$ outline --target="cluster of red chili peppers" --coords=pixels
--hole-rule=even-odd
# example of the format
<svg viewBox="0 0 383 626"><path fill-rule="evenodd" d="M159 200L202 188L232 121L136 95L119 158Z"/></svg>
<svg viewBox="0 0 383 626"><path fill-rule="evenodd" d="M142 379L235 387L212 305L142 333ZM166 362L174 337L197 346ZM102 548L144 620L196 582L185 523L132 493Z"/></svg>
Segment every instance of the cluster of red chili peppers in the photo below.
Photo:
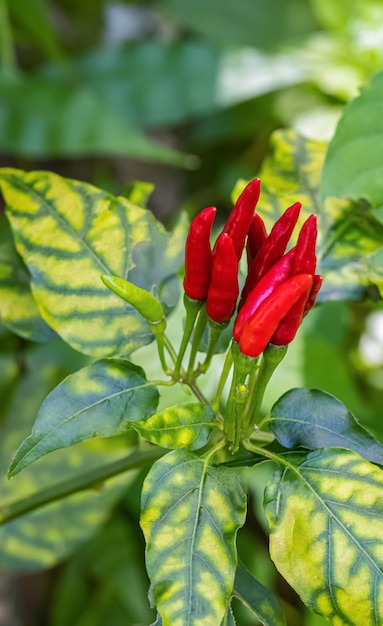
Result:
<svg viewBox="0 0 383 626"><path fill-rule="evenodd" d="M269 343L280 346L289 344L293 339L304 317L313 306L322 281L321 277L315 273L316 265L315 247L317 234L316 218L313 214L307 219L300 231L297 243L289 252L285 251L299 216L301 204L297 202L287 209L274 225L268 236L260 214L254 213L260 193L260 180L256 179L248 184L238 199L212 251L210 245L210 235L216 211L215 207L209 207L200 212L192 221L186 243L184 290L191 300L206 300L206 310L210 319L219 324L228 322L234 313L239 293L238 266L245 244L248 262L248 274L243 288L233 331L233 336L243 354L253 357L260 355Z"/></svg>
<svg viewBox="0 0 383 626"><path fill-rule="evenodd" d="M302 321L312 307L321 286L322 278L316 272L316 255L315 251L317 234L316 216L312 215L307 219L300 230L296 246L285 252L299 217L301 206L298 202L289 207L276 222L268 235L262 217L254 211L260 195L260 179L254 179L247 185L237 201L213 248L210 244L211 231L216 213L216 207L209 207L200 212L191 223L186 243L184 288L188 305L205 303L207 315L212 326L225 326L237 310L233 331L234 348L238 348L236 354L254 358L262 354L270 356L270 347L285 347L293 340ZM244 384L250 368L242 363L233 374L232 396L244 393L247 397L249 389ZM238 302L239 290L238 265L245 247L249 270ZM235 443L241 435L231 416L227 433Z"/></svg>

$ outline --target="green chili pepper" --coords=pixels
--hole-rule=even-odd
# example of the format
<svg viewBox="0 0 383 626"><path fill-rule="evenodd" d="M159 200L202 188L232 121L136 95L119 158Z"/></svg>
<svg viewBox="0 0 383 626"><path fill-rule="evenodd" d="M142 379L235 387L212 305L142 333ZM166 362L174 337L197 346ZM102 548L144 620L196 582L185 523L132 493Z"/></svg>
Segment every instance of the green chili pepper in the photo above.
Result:
<svg viewBox="0 0 383 626"><path fill-rule="evenodd" d="M152 331L157 333L165 331L166 321L162 305L158 299L149 292L124 279L115 276L103 274L101 278L104 284L112 291L121 298L130 304L146 319L150 326Z"/></svg>

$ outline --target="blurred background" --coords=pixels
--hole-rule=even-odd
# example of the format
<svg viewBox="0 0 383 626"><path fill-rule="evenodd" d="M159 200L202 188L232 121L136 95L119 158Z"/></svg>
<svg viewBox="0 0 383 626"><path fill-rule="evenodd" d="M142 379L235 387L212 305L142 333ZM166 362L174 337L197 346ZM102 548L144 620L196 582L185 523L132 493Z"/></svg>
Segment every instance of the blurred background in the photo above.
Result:
<svg viewBox="0 0 383 626"><path fill-rule="evenodd" d="M238 178L254 178L270 148L270 136L277 128L292 127L304 136L324 142L330 139L346 103L372 75L383 69L383 4L376 0L164 0L160 1L62 0L0 0L0 166L47 170L89 182L117 194L135 179L155 184L148 206L169 228L182 208L192 216L205 205L219 205L223 219L231 207L230 194ZM107 522L65 562L47 571L24 574L22 565L0 558L0 626L147 626L155 617L146 600L147 582L143 566L143 544L137 522L142 475L136 475L128 495L107 518ZM289 386L316 386L335 394L378 436L383 436L380 414L383 397L383 323L380 303L330 302L313 313L290 352L289 360L266 400L270 405ZM22 412L24 432L28 433L42 398L59 380L82 364L82 357L57 342L38 345L0 325L0 416L3 433L23 439L14 424ZM252 497L248 524L239 537L240 552L250 570L280 596L290 626L321 626L326 622L306 611L290 588L277 574L268 557L265 521L260 510L264 482L258 473L256 481L248 474ZM252 626L252 618L238 607L238 626ZM28 407L20 402L28 393Z"/></svg>

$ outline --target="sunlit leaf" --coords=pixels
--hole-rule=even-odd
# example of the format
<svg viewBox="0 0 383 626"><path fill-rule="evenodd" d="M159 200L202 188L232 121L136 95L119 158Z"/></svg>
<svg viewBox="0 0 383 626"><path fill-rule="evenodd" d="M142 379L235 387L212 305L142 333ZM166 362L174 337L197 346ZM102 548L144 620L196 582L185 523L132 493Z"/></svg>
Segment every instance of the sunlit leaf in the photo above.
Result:
<svg viewBox="0 0 383 626"><path fill-rule="evenodd" d="M239 562L235 578L233 596L239 599L250 611L255 618L264 626L287 626L279 604L277 600L270 590L265 587L251 575L241 563Z"/></svg>
<svg viewBox="0 0 383 626"><path fill-rule="evenodd" d="M216 626L222 621L232 589L237 561L235 541L237 531L244 523L246 508L246 496L235 471L220 467L209 466L208 462L187 451L178 450L171 452L154 464L147 477L143 486L141 524L147 544L147 567L151 583L151 594L165 626L176 624L180 626L203 624L207 626Z"/></svg>
<svg viewBox="0 0 383 626"><path fill-rule="evenodd" d="M378 73L361 91L360 95L348 104L339 122L334 136L329 145L324 165L321 183L321 198L323 202L330 197L359 199L364 198L376 209L383 206L383 145L380 139L383 132L383 73Z"/></svg>
<svg viewBox="0 0 383 626"><path fill-rule="evenodd" d="M88 184L63 178L48 172L25 172L4 168L0 173L0 182L7 205L7 212L14 234L16 246L30 272L32 292L44 320L73 347L80 351L97 356L106 356L112 353L127 353L153 340L147 323L133 308L107 289L101 281L100 274L105 273L122 277L150 291L158 289L163 299L162 286L173 278L182 261L183 237L170 236L152 214L121 197L115 197ZM174 307L174 290L169 304Z"/></svg>
<svg viewBox="0 0 383 626"><path fill-rule="evenodd" d="M298 460L285 461L267 488L265 496L266 511L271 531L270 542L271 557L279 570L309 608L325 617L332 623L346 626L374 626L383 622L383 556L382 547L383 525L383 471L376 466L366 461L353 451L327 448L307 454Z"/></svg>
<svg viewBox="0 0 383 626"><path fill-rule="evenodd" d="M158 391L152 384L146 381L143 370L128 361L109 359L105 359L80 370L69 376L54 389L43 402L30 435L20 446L9 468L9 476L15 475L28 465L54 450L71 446L98 437L110 437L126 432L130 423L141 420L154 412L158 402Z"/></svg>
<svg viewBox="0 0 383 626"><path fill-rule="evenodd" d="M195 450L204 446L208 441L212 429L215 423L215 415L213 410L207 405L199 403L193 403L191 404L181 405L170 407L159 413L157 413L145 420L134 424L134 429L146 439L162 447L171 449L178 448L185 448L191 450Z"/></svg>
<svg viewBox="0 0 383 626"><path fill-rule="evenodd" d="M345 407L343 403L333 396L320 390L298 389L292 389L281 397L271 410L270 428L280 443L287 448L293 448L301 446L313 450L330 446L334 446L351 449L357 452L369 461L383 465L383 444L379 443L357 420L353 414Z"/></svg>

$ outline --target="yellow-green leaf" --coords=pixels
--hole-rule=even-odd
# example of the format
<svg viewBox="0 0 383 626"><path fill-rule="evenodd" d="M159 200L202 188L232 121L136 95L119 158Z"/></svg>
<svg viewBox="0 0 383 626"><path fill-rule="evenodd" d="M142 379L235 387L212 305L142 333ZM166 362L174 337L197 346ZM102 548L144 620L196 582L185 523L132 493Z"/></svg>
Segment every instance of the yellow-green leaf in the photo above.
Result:
<svg viewBox="0 0 383 626"><path fill-rule="evenodd" d="M169 407L163 411L155 414L145 420L132 424L133 428L138 432L146 439L164 448L183 448L194 450L201 448L207 443L212 429L215 423L215 415L213 410L207 405L199 403L189 403L191 404L180 405Z"/></svg>
<svg viewBox="0 0 383 626"><path fill-rule="evenodd" d="M246 495L235 471L227 468L209 466L208 462L187 451L177 450L169 453L154 464L147 477L143 486L141 524L147 544L146 553L147 568L151 582L151 594L161 616L163 626L218 626L223 619L232 589L237 561L235 540L237 531L244 523L246 508Z"/></svg>
<svg viewBox="0 0 383 626"><path fill-rule="evenodd" d="M98 437L110 437L127 432L130 423L148 416L156 409L159 396L156 387L146 381L143 370L128 361L113 359L106 359L95 363L68 376L45 399L40 409L31 434L24 440L13 459L9 469L9 476L15 475L28 465L50 452Z"/></svg>
<svg viewBox="0 0 383 626"><path fill-rule="evenodd" d="M356 453L338 448L325 448L307 455L300 455L295 462L293 455L283 462L283 466L276 474L266 490L265 504L271 532L270 543L270 554L278 569L311 610L320 614L337 626L377 626L383 623L383 473L381 469L365 460Z"/></svg>
<svg viewBox="0 0 383 626"><path fill-rule="evenodd" d="M30 284L30 276L15 248L12 239L12 234L6 219L2 218L0 224L0 321L8 329L24 338L39 342L54 336L54 332L42 319L35 301L31 293Z"/></svg>
<svg viewBox="0 0 383 626"><path fill-rule="evenodd" d="M174 295L161 288L174 276L182 261L182 238L170 237L161 224L146 210L136 206L123 197L115 197L86 183L66 179L48 172L24 172L6 167L0 171L0 184L7 204L6 211L11 223L17 249L26 264L31 275L32 292L44 320L75 349L96 356L105 356L116 353L127 353L151 341L153 337L146 321L130 305L108 290L99 279L102 273L119 276L149 291L158 291L164 305L174 306Z"/></svg>

